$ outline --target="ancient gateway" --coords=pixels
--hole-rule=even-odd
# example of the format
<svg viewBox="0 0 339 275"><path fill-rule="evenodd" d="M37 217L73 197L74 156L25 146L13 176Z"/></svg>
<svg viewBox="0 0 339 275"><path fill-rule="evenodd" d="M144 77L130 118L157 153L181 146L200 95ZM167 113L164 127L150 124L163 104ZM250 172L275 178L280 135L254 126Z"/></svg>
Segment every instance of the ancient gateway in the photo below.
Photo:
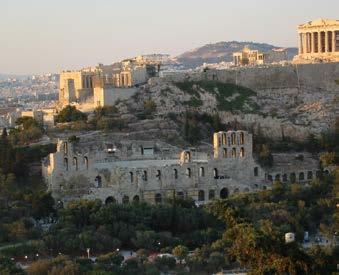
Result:
<svg viewBox="0 0 339 275"><path fill-rule="evenodd" d="M299 25L298 29L299 37L299 53L295 60L296 62L311 61L326 61L335 62L339 61L339 20L332 20L320 19L318 20L312 21L305 24Z"/></svg>
<svg viewBox="0 0 339 275"><path fill-rule="evenodd" d="M317 164L306 168L302 165L299 167L289 162L287 166L264 171L252 156L252 135L244 131L228 131L215 133L213 139L213 153L205 153L192 150L177 151L173 146L150 142L123 142L117 143L109 142L100 147L95 142L91 145L85 145L81 143L71 143L66 140L59 140L57 147L57 152L49 155L43 164L43 175L54 198L63 203L75 198L100 199L105 203L112 202L125 203L135 201L146 201L152 203L160 203L166 198L175 196L181 198L191 197L198 203L203 203L218 198L225 198L234 193L255 191L270 188L274 180L307 182L313 179L316 174Z"/></svg>

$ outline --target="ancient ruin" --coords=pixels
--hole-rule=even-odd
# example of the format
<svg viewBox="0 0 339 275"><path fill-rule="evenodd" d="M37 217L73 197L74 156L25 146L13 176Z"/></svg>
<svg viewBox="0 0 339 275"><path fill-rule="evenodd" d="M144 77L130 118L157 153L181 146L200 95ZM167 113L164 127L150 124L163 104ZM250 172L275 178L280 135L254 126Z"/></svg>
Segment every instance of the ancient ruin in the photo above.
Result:
<svg viewBox="0 0 339 275"><path fill-rule="evenodd" d="M318 19L298 26L299 40L299 55L296 56L294 60L296 63L315 62L319 61L334 62L339 62L339 20Z"/></svg>
<svg viewBox="0 0 339 275"><path fill-rule="evenodd" d="M59 140L56 153L50 154L43 164L43 174L49 188L56 199L65 202L76 198L99 199L107 203L115 201L119 203L125 203L135 201L145 201L151 203L160 203L165 199L174 197L185 198L189 197L193 199L199 204L219 198L223 199L234 193L259 191L267 188L271 188L273 180L278 178L284 182L296 181L303 183L310 181L315 178L318 172L317 162L308 160L306 164L298 159L294 160L300 164L283 165L269 169L262 168L254 159L252 155L252 135L244 131L228 131L215 133L213 139L213 153L199 152L192 149L183 150L161 142L139 141L124 141L120 142L106 141L100 146L95 142L89 145L83 142L79 144L70 142L66 140Z"/></svg>

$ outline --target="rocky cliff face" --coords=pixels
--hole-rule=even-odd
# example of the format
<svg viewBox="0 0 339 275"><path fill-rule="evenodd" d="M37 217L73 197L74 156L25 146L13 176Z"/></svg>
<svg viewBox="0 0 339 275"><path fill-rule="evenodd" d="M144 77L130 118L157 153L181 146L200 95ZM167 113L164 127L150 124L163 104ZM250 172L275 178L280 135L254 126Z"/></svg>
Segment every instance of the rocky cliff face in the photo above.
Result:
<svg viewBox="0 0 339 275"><path fill-rule="evenodd" d="M186 74L180 74L165 78L154 78L132 98L121 103L119 107L127 113L134 114L144 109L144 102L151 100L156 104L156 116L164 116L170 113L182 113L188 110L213 114L218 111L224 123L236 121L244 127L255 132L259 131L263 134L274 138L289 137L297 139L304 139L311 133L318 134L332 126L339 115L339 62L329 64L313 64L298 66L273 67L220 71L209 71L204 73Z"/></svg>

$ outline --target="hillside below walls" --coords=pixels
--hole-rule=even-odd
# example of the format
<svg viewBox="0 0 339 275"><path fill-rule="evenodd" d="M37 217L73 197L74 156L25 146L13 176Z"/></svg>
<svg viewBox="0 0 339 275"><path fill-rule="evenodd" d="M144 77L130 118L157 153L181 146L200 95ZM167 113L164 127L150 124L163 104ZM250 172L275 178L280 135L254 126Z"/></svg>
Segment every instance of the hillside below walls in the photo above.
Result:
<svg viewBox="0 0 339 275"><path fill-rule="evenodd" d="M255 132L259 131L264 135L275 138L290 137L296 139L304 139L312 133L317 134L327 130L334 125L336 119L339 115L339 63L328 63L324 64L317 64L277 66L258 68L245 68L234 70L226 70L175 74L162 78L154 78L133 97L125 102L130 110L141 109L144 101L152 99L156 104L158 116L170 113L180 113L190 110L211 113L218 111L224 123L237 121L242 127ZM221 90L225 90L222 95Z"/></svg>

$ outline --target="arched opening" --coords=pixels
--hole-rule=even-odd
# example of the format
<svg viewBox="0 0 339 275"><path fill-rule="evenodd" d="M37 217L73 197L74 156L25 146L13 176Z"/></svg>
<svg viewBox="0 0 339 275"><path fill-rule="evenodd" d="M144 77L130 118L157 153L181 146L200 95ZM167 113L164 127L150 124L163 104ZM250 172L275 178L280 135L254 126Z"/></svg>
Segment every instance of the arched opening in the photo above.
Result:
<svg viewBox="0 0 339 275"><path fill-rule="evenodd" d="M122 203L124 204L128 204L129 202L129 198L126 194L124 197L123 195Z"/></svg>
<svg viewBox="0 0 339 275"><path fill-rule="evenodd" d="M223 150L223 157L226 158L227 158L227 150L225 147Z"/></svg>
<svg viewBox="0 0 339 275"><path fill-rule="evenodd" d="M67 172L68 170L68 158L66 158L68 157L64 158L64 166Z"/></svg>
<svg viewBox="0 0 339 275"><path fill-rule="evenodd" d="M222 145L226 145L226 135L224 132L222 135Z"/></svg>
<svg viewBox="0 0 339 275"><path fill-rule="evenodd" d="M198 193L198 201L205 201L205 194L204 190L199 190Z"/></svg>
<svg viewBox="0 0 339 275"><path fill-rule="evenodd" d="M313 178L313 172L312 171L308 171L307 175L307 179L310 180Z"/></svg>
<svg viewBox="0 0 339 275"><path fill-rule="evenodd" d="M236 148L232 148L232 157L235 158L236 158Z"/></svg>
<svg viewBox="0 0 339 275"><path fill-rule="evenodd" d="M192 169L188 168L186 170L186 176L189 178L191 178L191 170Z"/></svg>
<svg viewBox="0 0 339 275"><path fill-rule="evenodd" d="M78 168L78 164L77 157L73 157L73 166L75 166L75 169L77 172Z"/></svg>
<svg viewBox="0 0 339 275"><path fill-rule="evenodd" d="M262 188L264 189L262 190L267 190L267 186L264 185Z"/></svg>
<svg viewBox="0 0 339 275"><path fill-rule="evenodd" d="M291 173L290 176L290 181L291 183L295 183L296 179L296 174L295 173Z"/></svg>
<svg viewBox="0 0 339 275"><path fill-rule="evenodd" d="M258 172L258 167L254 167L254 176L257 177L259 173Z"/></svg>
<svg viewBox="0 0 339 275"><path fill-rule="evenodd" d="M133 183L134 181L134 177L133 172L129 172L130 178L130 182Z"/></svg>
<svg viewBox="0 0 339 275"><path fill-rule="evenodd" d="M213 200L215 197L215 190L209 190L209 197L208 195L209 200Z"/></svg>
<svg viewBox="0 0 339 275"><path fill-rule="evenodd" d="M231 135L231 144L234 145L236 144L236 135L237 134L233 133Z"/></svg>
<svg viewBox="0 0 339 275"><path fill-rule="evenodd" d="M87 171L89 167L88 158L86 155L84 158L84 162L86 169Z"/></svg>
<svg viewBox="0 0 339 275"><path fill-rule="evenodd" d="M247 188L244 188L244 192L247 192L245 193L249 192L249 188L245 187Z"/></svg>
<svg viewBox="0 0 339 275"><path fill-rule="evenodd" d="M245 155L245 152L243 146L240 150L240 156L242 159Z"/></svg>
<svg viewBox="0 0 339 275"><path fill-rule="evenodd" d="M215 168L214 167L213 172L214 179L218 179L219 178L218 174L218 170L219 169Z"/></svg>
<svg viewBox="0 0 339 275"><path fill-rule="evenodd" d="M280 176L281 178L280 174L276 174L275 179L275 181L280 181Z"/></svg>
<svg viewBox="0 0 339 275"><path fill-rule="evenodd" d="M242 131L240 134L240 144L243 145L244 143L244 134Z"/></svg>
<svg viewBox="0 0 339 275"><path fill-rule="evenodd" d="M136 194L133 198L133 202L138 203L140 202L140 197L137 195Z"/></svg>
<svg viewBox="0 0 339 275"><path fill-rule="evenodd" d="M272 175L268 175L268 179L269 181L273 181L273 179Z"/></svg>
<svg viewBox="0 0 339 275"><path fill-rule="evenodd" d="M199 171L199 175L200 177L204 177L205 176L205 172L204 167L200 167Z"/></svg>
<svg viewBox="0 0 339 275"><path fill-rule="evenodd" d="M116 203L116 201L114 197L110 196L106 198L105 203L106 204Z"/></svg>
<svg viewBox="0 0 339 275"><path fill-rule="evenodd" d="M174 171L174 178L177 179L178 179L178 170L176 169L172 170Z"/></svg>
<svg viewBox="0 0 339 275"><path fill-rule="evenodd" d="M148 177L147 179L147 172L145 169L143 172L142 179L145 181L147 181Z"/></svg>
<svg viewBox="0 0 339 275"><path fill-rule="evenodd" d="M226 199L227 198L229 193L227 188L223 188L222 190L221 188L220 195L221 200L222 199Z"/></svg>
<svg viewBox="0 0 339 275"><path fill-rule="evenodd" d="M284 174L282 178L283 182L287 182L288 179L287 174Z"/></svg>
<svg viewBox="0 0 339 275"><path fill-rule="evenodd" d="M300 172L299 175L299 181L303 181L305 178L305 176L303 172Z"/></svg>
<svg viewBox="0 0 339 275"><path fill-rule="evenodd" d="M64 149L64 154L67 155L68 153L68 143L66 142L65 141L63 145Z"/></svg>
<svg viewBox="0 0 339 275"><path fill-rule="evenodd" d="M191 153L188 151L183 151L181 154L181 162L183 163L187 163L191 162Z"/></svg>
<svg viewBox="0 0 339 275"><path fill-rule="evenodd" d="M95 180L96 186L97 188L101 188L102 186L102 179L100 175L99 175L97 176L96 176Z"/></svg>
<svg viewBox="0 0 339 275"><path fill-rule="evenodd" d="M176 195L178 199L184 199L184 192L179 191L178 193L177 191L177 195Z"/></svg>
<svg viewBox="0 0 339 275"><path fill-rule="evenodd" d="M162 195L159 193L158 192L155 196L155 203L161 203L162 201Z"/></svg>
<svg viewBox="0 0 339 275"><path fill-rule="evenodd" d="M157 180L161 180L161 171L159 170L157 170L156 175Z"/></svg>

